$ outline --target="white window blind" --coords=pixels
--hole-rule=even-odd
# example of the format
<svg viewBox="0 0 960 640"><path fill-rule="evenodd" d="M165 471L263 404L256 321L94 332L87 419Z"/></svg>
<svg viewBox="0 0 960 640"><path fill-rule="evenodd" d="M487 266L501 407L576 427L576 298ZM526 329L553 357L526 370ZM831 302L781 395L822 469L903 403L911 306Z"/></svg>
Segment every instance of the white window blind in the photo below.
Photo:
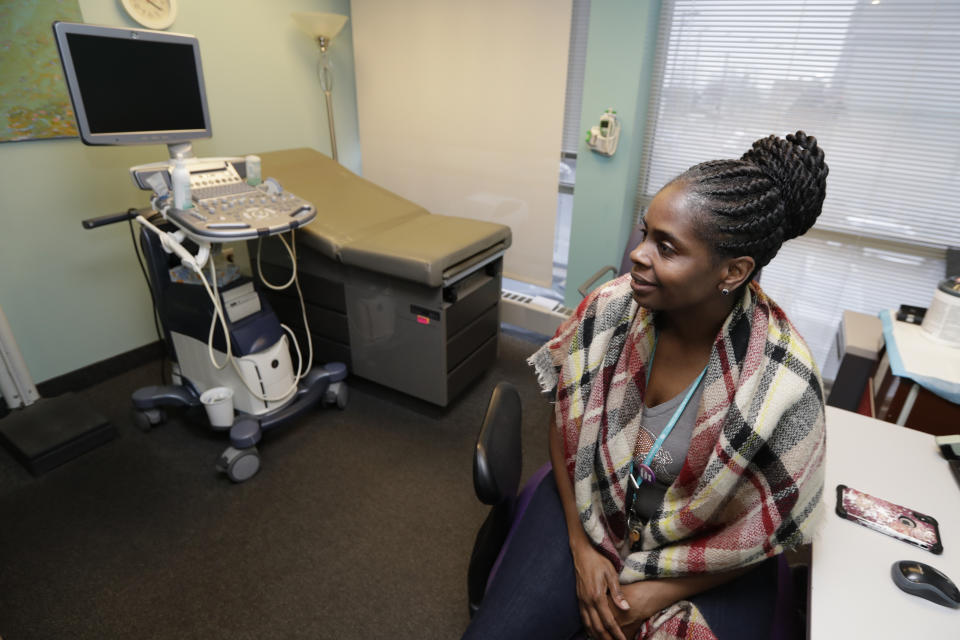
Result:
<svg viewBox="0 0 960 640"><path fill-rule="evenodd" d="M576 155L579 144L586 134L580 131L580 122L589 22L590 0L573 0L565 98L563 130L562 153Z"/></svg>
<svg viewBox="0 0 960 640"><path fill-rule="evenodd" d="M760 136L803 129L821 140L830 168L828 196L818 228L935 246L960 245L960 224L952 224L954 203L960 201L960 109L960 3L917 0L836 0L817 2L754 0L678 0L666 2L659 51L662 73L648 153L647 195L694 162L717 157L738 157Z"/></svg>
<svg viewBox="0 0 960 640"><path fill-rule="evenodd" d="M762 271L761 282L764 290L784 309L812 350L815 360L822 368L825 364L844 309L873 314L883 309L895 309L902 304L927 307L930 303L936 283L944 277L944 261L942 251L925 247L915 247L827 232L811 233L786 243L773 261Z"/></svg>
<svg viewBox="0 0 960 640"><path fill-rule="evenodd" d="M661 186L689 166L708 159L739 157L756 138L802 129L818 138L830 168L823 214L807 238L788 243L763 274L763 287L777 299L790 297L790 315L819 358L825 355L844 308L870 313L907 303L928 305L937 281L943 277L944 246L960 246L960 228L954 208L960 200L960 144L960 3L917 0L824 0L818 2L764 0L664 0L655 79L638 198L640 211Z"/></svg>

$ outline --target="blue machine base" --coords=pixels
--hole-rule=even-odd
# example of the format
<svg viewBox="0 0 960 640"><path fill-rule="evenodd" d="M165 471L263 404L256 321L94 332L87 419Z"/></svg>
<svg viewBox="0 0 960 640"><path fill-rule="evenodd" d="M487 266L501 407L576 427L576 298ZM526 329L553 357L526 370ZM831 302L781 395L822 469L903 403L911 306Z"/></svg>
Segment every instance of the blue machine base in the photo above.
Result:
<svg viewBox="0 0 960 640"><path fill-rule="evenodd" d="M276 410L261 415L239 414L230 430L231 445L242 450L254 446L259 442L263 431L279 426L300 416L323 399L330 385L346 379L347 369L343 363L333 362L320 367L314 367L301 381L291 401ZM142 388L133 393L132 400L135 409L142 412L167 407L201 407L200 396L191 385L157 385Z"/></svg>

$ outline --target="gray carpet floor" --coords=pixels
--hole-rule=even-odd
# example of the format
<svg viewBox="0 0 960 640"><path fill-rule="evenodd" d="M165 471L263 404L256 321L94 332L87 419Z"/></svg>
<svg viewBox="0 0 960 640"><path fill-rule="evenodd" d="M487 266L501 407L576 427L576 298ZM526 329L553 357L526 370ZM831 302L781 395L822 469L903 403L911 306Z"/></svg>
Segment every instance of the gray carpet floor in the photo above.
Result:
<svg viewBox="0 0 960 640"><path fill-rule="evenodd" d="M129 414L129 394L139 386L159 383L159 364L154 362L89 388L83 395L118 428L119 438L36 478L0 448L0 636L5 640L111 638L332 638L337 640L383 638L458 638L467 624L466 572L474 537L488 509L473 496L472 457L476 436L490 393L497 382L507 380L519 387L524 407L524 479L547 460L547 426L552 407L538 394L532 372L523 360L538 346L526 336L503 334L497 365L448 408L440 409L362 380L350 379L350 402L345 410L320 409L297 422L267 434L261 444L262 469L251 481L236 485L213 469L227 438L176 416L148 433L135 428Z"/></svg>

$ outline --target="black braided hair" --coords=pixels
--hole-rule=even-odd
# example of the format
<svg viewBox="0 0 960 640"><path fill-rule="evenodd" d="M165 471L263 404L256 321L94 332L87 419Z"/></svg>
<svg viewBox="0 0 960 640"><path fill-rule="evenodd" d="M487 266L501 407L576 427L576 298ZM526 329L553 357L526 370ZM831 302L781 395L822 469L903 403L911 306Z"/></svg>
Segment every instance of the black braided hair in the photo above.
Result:
<svg viewBox="0 0 960 640"><path fill-rule="evenodd" d="M719 256L749 256L755 259L757 271L775 256L783 242L807 232L820 214L824 198L828 168L815 138L799 131L784 138L773 135L756 141L739 160L716 160L695 165L672 181L682 183L700 209L699 231Z"/></svg>

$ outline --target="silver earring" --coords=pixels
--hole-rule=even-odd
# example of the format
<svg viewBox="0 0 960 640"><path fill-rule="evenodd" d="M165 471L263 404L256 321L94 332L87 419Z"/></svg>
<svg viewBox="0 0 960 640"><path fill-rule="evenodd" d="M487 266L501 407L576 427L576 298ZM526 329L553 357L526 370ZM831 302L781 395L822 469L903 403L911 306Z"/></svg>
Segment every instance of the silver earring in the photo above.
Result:
<svg viewBox="0 0 960 640"><path fill-rule="evenodd" d="M724 296L730 295L729 294L730 292L728 288L724 288L721 290L721 294Z"/></svg>

